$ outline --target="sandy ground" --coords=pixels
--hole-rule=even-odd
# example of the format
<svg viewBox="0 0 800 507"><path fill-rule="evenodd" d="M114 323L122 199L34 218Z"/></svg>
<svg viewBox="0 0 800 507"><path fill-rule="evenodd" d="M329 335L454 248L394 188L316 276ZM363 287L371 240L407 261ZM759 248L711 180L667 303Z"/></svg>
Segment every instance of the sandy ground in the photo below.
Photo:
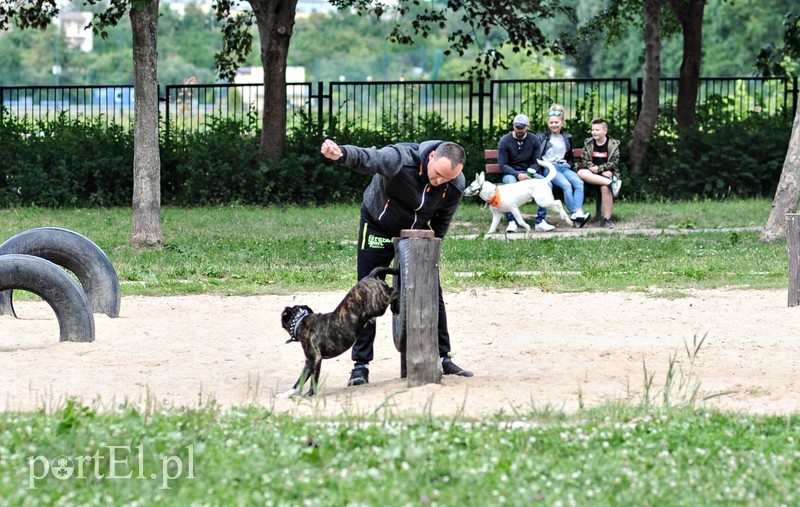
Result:
<svg viewBox="0 0 800 507"><path fill-rule="evenodd" d="M779 414L800 411L800 307L788 308L786 291L698 291L677 299L636 293L554 294L537 291L481 290L445 294L456 363L475 372L474 378L444 377L441 383L411 388L399 376L399 355L392 344L389 316L380 318L370 385L345 388L352 364L348 353L323 363L321 396L277 399L274 394L290 388L299 374L304 357L299 343L284 344L288 336L279 325L283 306L301 303L323 312L332 310L344 293L320 293L251 297L200 296L123 298L120 318L95 315L96 339L93 343L58 343L58 321L44 302L17 302L18 319L0 316L0 402L6 410L56 409L70 396L101 409L127 402L150 407L160 404L195 407L213 401L223 406L257 405L295 414L421 414L476 417L548 407L569 412L615 400L641 401L646 368L655 380L649 392L659 405L671 356L677 359L676 385L682 379L689 387L671 389L672 401L686 400L691 386L700 381L699 397L718 395L704 402L707 406L761 414ZM685 345L708 334L692 368Z"/></svg>

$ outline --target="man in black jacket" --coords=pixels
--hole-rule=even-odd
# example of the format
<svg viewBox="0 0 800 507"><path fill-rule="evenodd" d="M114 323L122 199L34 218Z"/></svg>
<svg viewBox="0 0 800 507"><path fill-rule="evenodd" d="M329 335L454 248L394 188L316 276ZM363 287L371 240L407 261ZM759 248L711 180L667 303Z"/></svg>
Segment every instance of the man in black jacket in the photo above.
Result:
<svg viewBox="0 0 800 507"><path fill-rule="evenodd" d="M390 265L395 255L393 237L399 237L402 229L431 229L437 238L444 238L463 195L465 180L462 172L466 158L463 148L456 143L441 141L427 141L420 143L399 143L380 148L362 148L350 145L340 146L328 138L321 146L322 155L357 172L374 176L363 194L358 240L357 267L359 281L377 267ZM360 333L350 355L355 363L348 385L362 385L369 382L369 363L373 358L373 344L376 332L375 323L366 325ZM472 373L457 366L451 359L450 341L442 292L439 286L438 347L444 373L470 377Z"/></svg>
<svg viewBox="0 0 800 507"><path fill-rule="evenodd" d="M512 121L513 130L503 136L499 142L497 158L500 170L503 174L502 179L503 184L510 184L533 177L527 171L531 168L538 169L536 160L542 148L540 138L529 132L530 124L528 116L524 114L517 114ZM536 231L547 232L556 228L546 221L547 211L545 207L538 207L534 227ZM506 232L517 232L518 226L512 214L507 213L508 225Z"/></svg>

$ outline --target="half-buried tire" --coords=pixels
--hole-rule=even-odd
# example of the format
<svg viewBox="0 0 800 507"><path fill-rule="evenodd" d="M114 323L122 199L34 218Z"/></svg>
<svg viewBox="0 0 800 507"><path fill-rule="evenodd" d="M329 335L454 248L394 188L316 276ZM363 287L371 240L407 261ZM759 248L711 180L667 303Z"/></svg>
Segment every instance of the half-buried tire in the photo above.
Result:
<svg viewBox="0 0 800 507"><path fill-rule="evenodd" d="M0 245L0 254L26 254L43 258L65 268L76 275L89 301L91 312L102 313L114 318L119 316L121 299L120 285L116 271L105 253L91 240L80 234L63 228L44 227L27 230L12 237ZM0 315L16 315L13 306L12 292L0 292Z"/></svg>
<svg viewBox="0 0 800 507"><path fill-rule="evenodd" d="M41 257L23 254L0 255L0 290L25 290L36 294L49 304L56 314L60 329L60 341L87 342L94 342L95 335L94 318L85 292L73 278L59 266Z"/></svg>
<svg viewBox="0 0 800 507"><path fill-rule="evenodd" d="M409 254L410 242L406 239L402 239L396 243L395 268L399 269L399 276L393 277L393 288L398 291L398 313L393 312L392 318L393 326L393 338L396 349L402 353L406 353L406 345L407 331L406 327L407 317L407 292L405 280L408 280L409 266Z"/></svg>

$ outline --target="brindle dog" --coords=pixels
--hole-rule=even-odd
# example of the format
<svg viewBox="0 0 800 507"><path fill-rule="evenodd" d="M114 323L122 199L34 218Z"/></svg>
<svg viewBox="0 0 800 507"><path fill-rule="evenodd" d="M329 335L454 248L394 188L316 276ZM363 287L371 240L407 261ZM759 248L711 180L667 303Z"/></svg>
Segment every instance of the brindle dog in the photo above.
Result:
<svg viewBox="0 0 800 507"><path fill-rule="evenodd" d="M398 277L399 269L379 267L358 282L348 293L333 312L322 314L315 313L308 306L300 305L285 308L281 316L282 327L290 334L290 338L286 343L297 341L301 343L306 357L305 365L298 380L291 390L278 394L278 397L287 397L300 393L306 381L311 377L311 386L307 396L315 394L320 375L322 359L328 359L338 356L353 346L357 336L366 323L384 314L388 306L397 302L399 297L397 291L393 289L382 279L387 273Z"/></svg>

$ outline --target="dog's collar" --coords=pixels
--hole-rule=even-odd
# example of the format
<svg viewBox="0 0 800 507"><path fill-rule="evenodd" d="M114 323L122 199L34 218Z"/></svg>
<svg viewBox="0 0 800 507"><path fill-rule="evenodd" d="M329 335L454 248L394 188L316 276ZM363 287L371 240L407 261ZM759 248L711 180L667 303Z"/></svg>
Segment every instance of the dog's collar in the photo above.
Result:
<svg viewBox="0 0 800 507"><path fill-rule="evenodd" d="M300 324L305 317L309 315L310 312L306 308L302 308L294 315L290 324L290 329L289 333L291 337L291 341L299 341L297 338L297 330Z"/></svg>
<svg viewBox="0 0 800 507"><path fill-rule="evenodd" d="M495 207L500 207L501 203L501 199L499 189L499 187L496 187L491 197L487 202L490 206Z"/></svg>

